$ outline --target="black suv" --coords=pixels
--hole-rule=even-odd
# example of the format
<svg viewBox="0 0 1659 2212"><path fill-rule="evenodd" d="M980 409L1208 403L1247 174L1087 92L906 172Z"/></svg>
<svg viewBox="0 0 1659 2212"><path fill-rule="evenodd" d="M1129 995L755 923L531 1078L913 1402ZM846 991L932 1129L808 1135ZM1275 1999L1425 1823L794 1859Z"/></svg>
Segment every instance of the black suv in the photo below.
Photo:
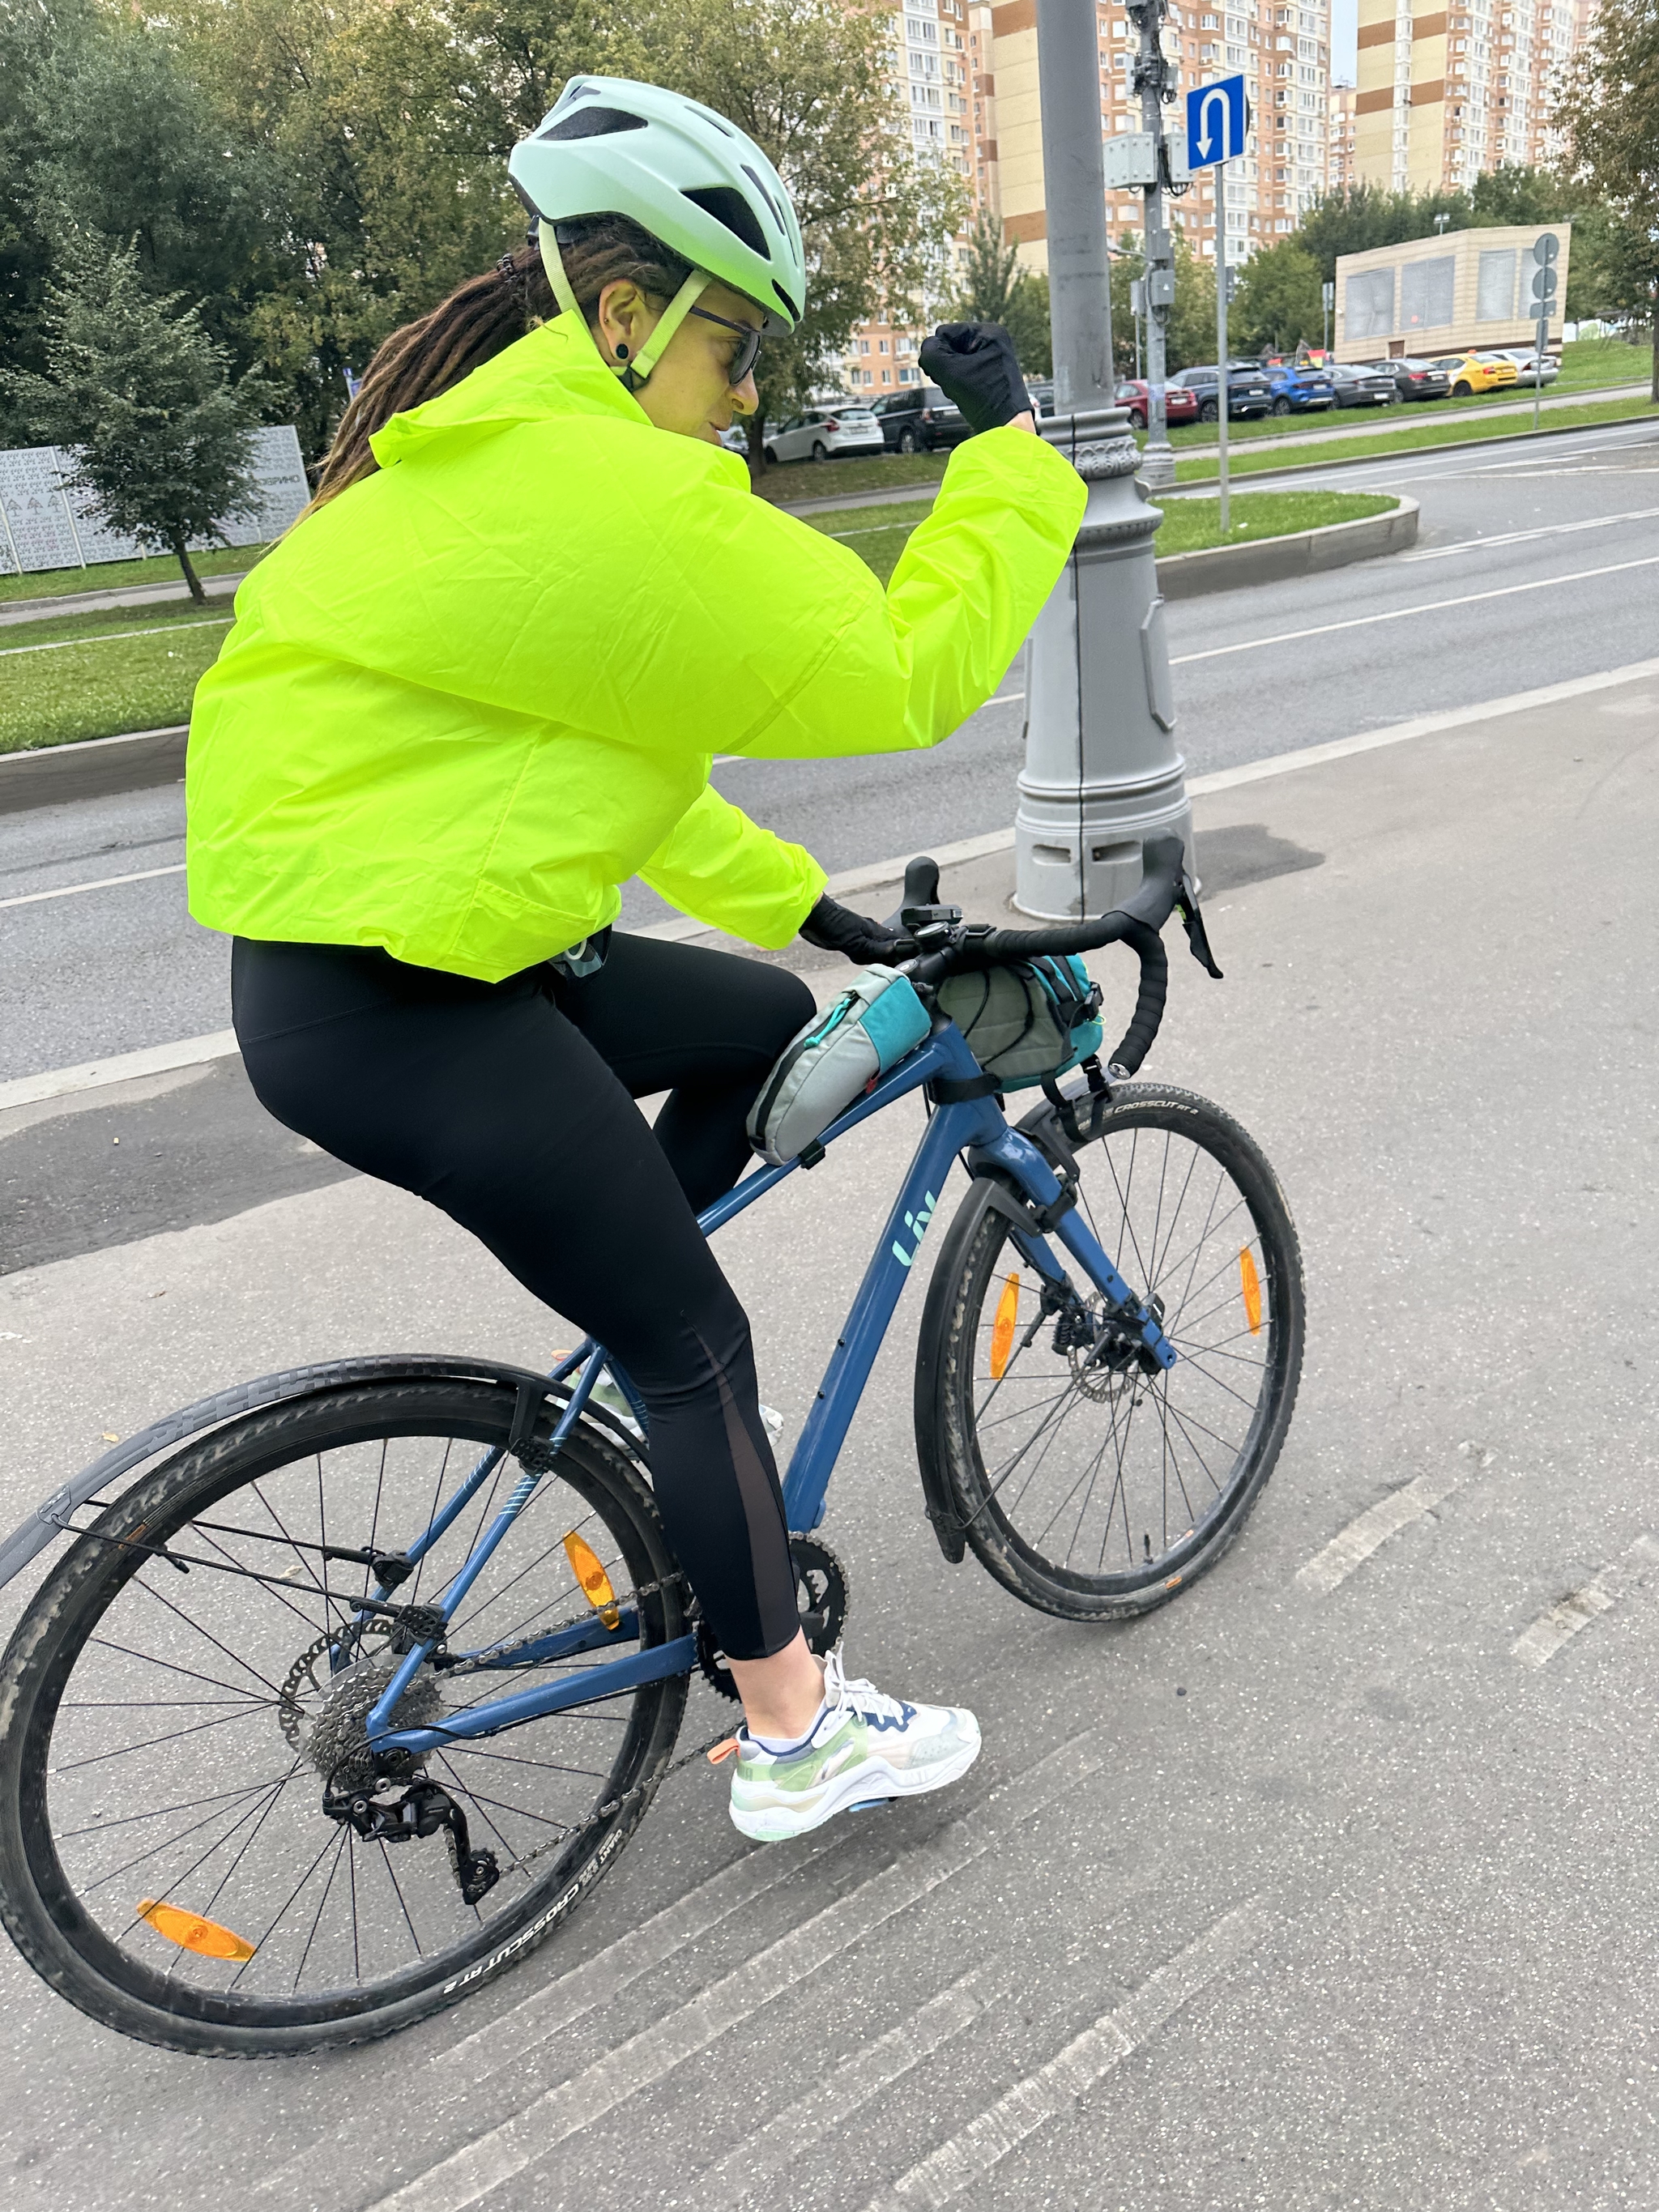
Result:
<svg viewBox="0 0 1659 2212"><path fill-rule="evenodd" d="M961 412L937 386L919 384L875 401L872 410L880 424L886 449L908 453L954 447L970 434L969 426Z"/></svg>
<svg viewBox="0 0 1659 2212"><path fill-rule="evenodd" d="M1229 362L1229 419L1245 419L1266 415L1272 410L1273 396L1269 383L1257 363ZM1200 419L1206 422L1218 420L1218 372L1215 365L1200 365L1184 370L1170 380L1197 393Z"/></svg>

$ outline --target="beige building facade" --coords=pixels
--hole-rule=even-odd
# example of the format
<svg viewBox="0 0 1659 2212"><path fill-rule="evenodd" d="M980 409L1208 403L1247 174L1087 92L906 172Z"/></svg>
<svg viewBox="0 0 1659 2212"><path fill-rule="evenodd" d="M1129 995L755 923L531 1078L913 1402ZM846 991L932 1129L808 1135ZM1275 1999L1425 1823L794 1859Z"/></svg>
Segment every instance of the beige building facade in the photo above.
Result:
<svg viewBox="0 0 1659 2212"><path fill-rule="evenodd" d="M1357 176L1394 190L1465 189L1484 171L1526 163L1549 163L1560 150L1551 118L1562 77L1593 16L1595 0L1468 0L1449 6L1443 0L1359 0L1356 148Z"/></svg>
<svg viewBox="0 0 1659 2212"><path fill-rule="evenodd" d="M1549 325L1549 343L1559 343L1571 247L1571 223L1506 227L1455 231L1336 259L1334 346L1337 359L1349 362L1413 355L1431 357L1474 349L1529 345L1536 342L1531 301L1534 242L1546 228L1558 239L1556 309Z"/></svg>
<svg viewBox="0 0 1659 2212"><path fill-rule="evenodd" d="M1245 77L1254 125L1244 155L1228 165L1223 204L1218 206L1213 178L1205 173L1170 204L1172 224L1196 253L1212 259L1220 234L1231 263L1291 232L1327 182L1329 126L1330 0L1300 5L1249 0L1247 5L1196 6L1177 0L1164 23L1164 47L1176 72L1177 103L1165 111L1165 130L1181 130L1187 91L1233 74ZM1001 213L1007 238L1019 242L1026 266L1046 269L1046 221L1037 76L1036 0L1004 0L993 9ZM1122 5L1099 5L1097 18L1103 137L1140 130L1140 96L1131 89L1128 66L1139 43L1137 32ZM1139 230L1144 206L1139 191L1108 189L1109 226L1113 238Z"/></svg>
<svg viewBox="0 0 1659 2212"><path fill-rule="evenodd" d="M968 185L974 210L999 208L996 91L991 56L994 40L990 0L904 0L893 11L892 74L906 108L912 145L917 155L954 167ZM849 392L871 399L920 379L915 354L924 331L878 320L861 326L854 333L842 360L842 384ZM958 240L951 249L958 263L966 258L966 241Z"/></svg>

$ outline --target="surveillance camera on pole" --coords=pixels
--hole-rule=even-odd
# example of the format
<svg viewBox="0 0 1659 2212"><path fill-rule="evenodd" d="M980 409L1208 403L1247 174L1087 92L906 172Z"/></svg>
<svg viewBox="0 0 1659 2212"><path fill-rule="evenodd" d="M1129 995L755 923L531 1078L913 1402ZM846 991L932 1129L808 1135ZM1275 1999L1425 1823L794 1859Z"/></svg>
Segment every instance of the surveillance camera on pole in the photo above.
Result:
<svg viewBox="0 0 1659 2212"><path fill-rule="evenodd" d="M1174 833L1184 842L1188 873L1195 876L1183 762L1174 746L1175 708L1152 542L1162 514L1147 503L1135 479L1140 461L1125 409L1115 405L1096 0L1037 0L1038 58L1056 413L1041 422L1042 434L1070 458L1088 486L1088 503L1071 560L1032 631L1027 671L1027 750L1016 817L1017 906L1035 917L1060 921L1102 915L1131 895L1140 879L1140 848L1147 837ZM1146 283L1148 375L1162 425L1163 325L1173 295L1173 267L1153 264L1149 232ZM1156 33L1164 0L1139 0ZM1168 298L1154 280L1168 276Z"/></svg>

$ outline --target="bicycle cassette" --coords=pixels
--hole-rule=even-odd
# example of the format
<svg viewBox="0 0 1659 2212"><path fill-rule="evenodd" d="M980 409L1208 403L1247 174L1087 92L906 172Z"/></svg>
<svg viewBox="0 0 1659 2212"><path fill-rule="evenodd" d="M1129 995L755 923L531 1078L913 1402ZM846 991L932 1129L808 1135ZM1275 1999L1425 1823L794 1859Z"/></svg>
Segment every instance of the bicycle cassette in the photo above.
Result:
<svg viewBox="0 0 1659 2212"><path fill-rule="evenodd" d="M819 1656L826 1656L841 1641L848 1607L848 1587L845 1568L833 1551L816 1536L791 1535L788 1545L796 1571L797 1599L801 1626L810 1648ZM705 1678L721 1695L735 1700L738 1695L723 1654L714 1644L706 1620L699 1620L696 1634L697 1656Z"/></svg>

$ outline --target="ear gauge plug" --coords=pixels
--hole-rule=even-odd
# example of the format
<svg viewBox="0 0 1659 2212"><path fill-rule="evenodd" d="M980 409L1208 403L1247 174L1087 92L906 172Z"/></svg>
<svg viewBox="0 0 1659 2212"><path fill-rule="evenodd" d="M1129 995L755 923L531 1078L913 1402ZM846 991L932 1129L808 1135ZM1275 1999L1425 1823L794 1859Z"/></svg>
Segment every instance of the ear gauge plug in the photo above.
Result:
<svg viewBox="0 0 1659 2212"><path fill-rule="evenodd" d="M617 359L624 361L629 358L629 348L624 343L618 343L615 349L615 353Z"/></svg>

